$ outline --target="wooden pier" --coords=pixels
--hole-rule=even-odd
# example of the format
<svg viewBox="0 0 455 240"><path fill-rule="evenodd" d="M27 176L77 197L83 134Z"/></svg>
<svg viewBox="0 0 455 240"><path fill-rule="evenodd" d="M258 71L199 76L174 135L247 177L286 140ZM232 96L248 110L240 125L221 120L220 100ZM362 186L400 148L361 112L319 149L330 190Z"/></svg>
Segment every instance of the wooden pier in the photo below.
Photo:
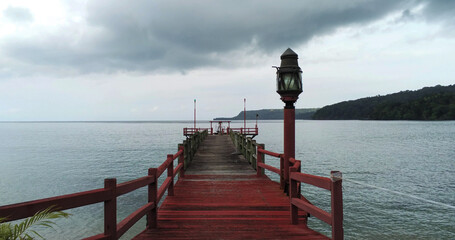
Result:
<svg viewBox="0 0 455 240"><path fill-rule="evenodd" d="M191 164L185 173L185 177L180 179L174 187L174 196L168 196L158 211L158 223L156 228L146 230L133 239L139 240L150 239L327 239L327 237L306 227L305 224L291 225L289 197L280 188L279 184L272 181L266 176L257 176L255 171L242 155L238 154L228 135L210 135L200 146Z"/></svg>
<svg viewBox="0 0 455 240"><path fill-rule="evenodd" d="M150 168L144 177L118 184L115 178L105 179L104 188L8 205L0 206L0 217L6 217L8 222L25 218L51 206L55 206L60 210L70 209L104 202L104 232L85 239L118 239L123 235L139 220L145 216L147 220L146 229L133 239L139 240L148 239L327 239L328 237L308 228L306 223L308 216L317 217L332 227L332 239L343 239L343 218L341 176L340 172L332 172L331 178L317 176L301 173L300 161L292 158L287 159L289 168L284 168L285 155L264 150L264 144L258 144L247 135L257 135L257 128L252 131L245 129L238 131L234 129L222 129L217 135L207 129L184 129L184 134L188 137L178 147L176 154L168 154L163 163L157 168ZM147 203L122 220L117 221L117 197L147 186ZM304 183L331 191L331 211L327 212L317 207L304 198L299 187ZM274 167L265 163L265 155L279 159L280 168ZM274 182L263 174L265 169L279 175L280 183ZM158 178L166 173L166 179L159 185ZM157 205L168 192L161 206ZM284 191L284 186L288 186L288 195ZM174 165L175 160L179 161Z"/></svg>

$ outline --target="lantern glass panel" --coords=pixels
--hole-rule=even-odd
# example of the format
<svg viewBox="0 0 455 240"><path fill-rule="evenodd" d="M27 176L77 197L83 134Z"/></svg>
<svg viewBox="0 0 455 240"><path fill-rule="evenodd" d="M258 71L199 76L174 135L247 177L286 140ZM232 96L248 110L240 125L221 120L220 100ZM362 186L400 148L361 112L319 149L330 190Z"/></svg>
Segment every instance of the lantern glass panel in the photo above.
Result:
<svg viewBox="0 0 455 240"><path fill-rule="evenodd" d="M302 89L302 85L301 72L286 72L288 73L283 73L279 74L277 81L278 86L277 90L282 91L301 91Z"/></svg>

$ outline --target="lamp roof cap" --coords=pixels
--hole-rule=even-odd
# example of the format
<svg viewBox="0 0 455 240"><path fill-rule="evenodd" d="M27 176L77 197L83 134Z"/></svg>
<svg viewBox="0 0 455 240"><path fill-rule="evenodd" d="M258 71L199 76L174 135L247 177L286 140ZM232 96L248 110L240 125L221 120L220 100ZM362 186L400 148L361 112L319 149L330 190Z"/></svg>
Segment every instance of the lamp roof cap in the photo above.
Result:
<svg viewBox="0 0 455 240"><path fill-rule="evenodd" d="M281 59L286 58L298 58L297 52L296 54L291 48L289 48L281 55Z"/></svg>

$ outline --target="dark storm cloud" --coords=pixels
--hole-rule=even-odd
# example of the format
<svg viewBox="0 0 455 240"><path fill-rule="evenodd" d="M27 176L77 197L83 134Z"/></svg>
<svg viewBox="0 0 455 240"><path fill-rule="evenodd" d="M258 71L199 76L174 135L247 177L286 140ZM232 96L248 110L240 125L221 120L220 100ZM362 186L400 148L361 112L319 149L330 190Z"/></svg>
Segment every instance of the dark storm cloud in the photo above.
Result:
<svg viewBox="0 0 455 240"><path fill-rule="evenodd" d="M18 40L13 38L5 42L2 46L11 57L34 64L73 68L80 72L136 71L144 72L162 70L183 71L203 66L218 66L221 62L215 57L237 50L252 47L256 51L267 54L304 43L315 36L329 34L339 27L367 23L392 12L402 12L409 15L409 9L417 4L426 3L425 13L429 16L439 16L443 18L453 18L454 1L438 1L388 0L366 1L353 0L345 1L265 1L261 0L245 1L214 1L210 0L200 1L156 1L142 0L134 1L112 0L89 1L87 8L87 20L88 27L83 34L42 35L35 39ZM73 38L79 39L76 43Z"/></svg>
<svg viewBox="0 0 455 240"><path fill-rule="evenodd" d="M33 17L28 8L14 7L9 6L3 11L3 15L8 19L11 21L16 22L28 22L33 21Z"/></svg>
<svg viewBox="0 0 455 240"><path fill-rule="evenodd" d="M427 0L429 1L425 1L426 5L425 10L424 8L425 16L430 20L439 20L444 22L449 25L450 25L451 28L455 28L455 1L453 0Z"/></svg>

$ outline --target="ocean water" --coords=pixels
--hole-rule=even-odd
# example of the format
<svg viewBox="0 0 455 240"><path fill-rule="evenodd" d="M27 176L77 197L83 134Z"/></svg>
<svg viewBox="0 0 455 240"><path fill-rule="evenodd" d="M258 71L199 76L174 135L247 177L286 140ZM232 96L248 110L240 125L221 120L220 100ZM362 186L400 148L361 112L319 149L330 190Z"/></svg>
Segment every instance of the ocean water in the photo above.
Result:
<svg viewBox="0 0 455 240"><path fill-rule="evenodd" d="M346 239L455 239L455 207L455 186L455 122L373 121L296 121L296 158L302 161L302 172L328 177L331 170L343 171L344 226ZM104 179L114 177L121 182L145 176L148 168L158 166L165 160L166 155L177 152L177 144L183 141L182 128L192 126L192 122L71 122L51 123L0 123L0 205L4 205L98 188L102 188ZM101 233L103 229L103 204L94 205L68 210L73 215L68 219L58 220L56 230L44 230L44 236L48 239L78 239ZM283 135L282 121L259 121L259 134L255 139L260 143L264 143L266 149L282 153ZM122 219L146 203L146 188L121 196L118 201L118 220ZM328 191L305 185L301 191L311 202L325 210L330 210L330 196ZM330 227L312 216L308 221L311 227L330 236ZM129 239L144 229L145 223L143 218L122 239ZM267 156L265 162L279 167L278 160ZM234 122L231 127L240 127L244 123ZM446 205L438 205L421 199L439 202ZM209 123L199 123L199 127L208 127ZM268 173L272 179L279 180L275 174Z"/></svg>

